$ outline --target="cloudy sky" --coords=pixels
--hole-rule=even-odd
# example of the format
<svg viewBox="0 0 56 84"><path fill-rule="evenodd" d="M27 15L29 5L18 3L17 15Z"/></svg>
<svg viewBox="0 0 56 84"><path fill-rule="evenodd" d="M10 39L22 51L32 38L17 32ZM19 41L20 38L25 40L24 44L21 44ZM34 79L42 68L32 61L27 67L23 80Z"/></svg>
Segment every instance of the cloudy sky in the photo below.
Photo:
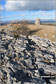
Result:
<svg viewBox="0 0 56 84"><path fill-rule="evenodd" d="M0 0L1 1L0 5L0 9L1 17L0 18L5 21L6 20L15 20L24 19L28 19L33 20L37 18L43 19L47 20L45 19L49 20L50 19L55 19L55 14L56 8L55 3L56 5L56 0Z"/></svg>

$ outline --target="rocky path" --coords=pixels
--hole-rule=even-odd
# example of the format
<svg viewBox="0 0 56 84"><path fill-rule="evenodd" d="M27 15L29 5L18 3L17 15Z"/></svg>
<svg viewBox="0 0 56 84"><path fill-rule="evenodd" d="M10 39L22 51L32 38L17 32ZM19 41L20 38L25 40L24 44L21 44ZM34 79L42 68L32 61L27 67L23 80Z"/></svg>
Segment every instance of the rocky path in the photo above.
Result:
<svg viewBox="0 0 56 84"><path fill-rule="evenodd" d="M49 41L51 40L41 38L36 36L29 36L29 39L28 39L24 36L22 36L16 39L11 35L8 34L6 30L5 31L1 30L0 31L0 84L56 84L56 51L55 53L56 49L56 43L54 42ZM23 42L24 39L24 44Z"/></svg>

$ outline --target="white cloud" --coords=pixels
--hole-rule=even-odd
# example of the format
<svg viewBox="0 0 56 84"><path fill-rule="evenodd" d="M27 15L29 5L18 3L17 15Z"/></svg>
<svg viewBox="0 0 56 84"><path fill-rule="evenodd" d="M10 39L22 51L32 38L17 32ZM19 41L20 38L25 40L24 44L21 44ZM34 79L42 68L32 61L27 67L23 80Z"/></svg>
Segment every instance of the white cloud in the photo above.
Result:
<svg viewBox="0 0 56 84"><path fill-rule="evenodd" d="M4 9L2 5L0 5L0 11L2 11Z"/></svg>
<svg viewBox="0 0 56 84"><path fill-rule="evenodd" d="M10 18L15 17L24 16L28 16L30 14L21 13L23 14L15 14L11 15L1 16L1 18Z"/></svg>
<svg viewBox="0 0 56 84"><path fill-rule="evenodd" d="M29 17L33 16L32 17L38 16L36 17L40 17L44 18L42 17L48 18L49 16L49 18L53 16L55 17L55 11L50 12L46 11L36 11L34 12L30 12L32 13L23 12L25 13L21 12L19 15L19 13L10 15L1 16L1 18L8 18L19 17L23 17L28 16L26 17L31 16Z"/></svg>
<svg viewBox="0 0 56 84"><path fill-rule="evenodd" d="M5 8L7 11L15 11L28 10L26 11L30 10L28 11L33 10L55 10L56 8L55 3L56 5L56 0L16 0L18 1L12 0L13 1L9 0L11 1L6 1Z"/></svg>

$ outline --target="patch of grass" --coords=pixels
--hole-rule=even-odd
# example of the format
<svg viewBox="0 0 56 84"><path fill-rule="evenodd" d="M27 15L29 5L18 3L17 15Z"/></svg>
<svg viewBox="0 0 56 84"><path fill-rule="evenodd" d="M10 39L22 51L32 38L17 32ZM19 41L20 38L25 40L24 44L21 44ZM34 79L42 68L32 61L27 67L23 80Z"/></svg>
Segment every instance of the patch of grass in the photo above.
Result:
<svg viewBox="0 0 56 84"><path fill-rule="evenodd" d="M43 24L39 25L29 24L25 24L23 25L27 26L28 29L27 30L31 32L29 33L33 33L31 35L33 34L39 36L43 38L46 38L52 41L56 41L56 31L55 33L56 29L56 26L54 25L50 25L46 24L46 25ZM16 38L17 36L18 38L19 34L15 32L17 29L17 28L21 31L20 27L22 27L23 23L21 24L13 24L11 28L9 29L7 25L6 26L2 26L2 28L0 25L0 28L9 30L10 32L10 30L14 31L14 34ZM41 29L40 31L37 31L38 28L38 30ZM26 33L26 29L24 32L25 33ZM32 32L34 31L35 31L37 32ZM9 24L8 23L8 25L9 25ZM45 35L46 34L48 35Z"/></svg>
<svg viewBox="0 0 56 84"><path fill-rule="evenodd" d="M23 35L27 37L29 34L30 29L26 26L28 25L23 24L19 26L15 26L13 31L13 35L16 39L17 38L21 35Z"/></svg>

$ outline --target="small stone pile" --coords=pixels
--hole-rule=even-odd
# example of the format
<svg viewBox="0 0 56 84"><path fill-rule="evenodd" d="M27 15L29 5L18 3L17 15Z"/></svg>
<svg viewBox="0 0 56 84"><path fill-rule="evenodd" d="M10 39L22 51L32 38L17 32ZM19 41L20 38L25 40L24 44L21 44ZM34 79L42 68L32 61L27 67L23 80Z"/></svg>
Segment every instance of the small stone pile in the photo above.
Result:
<svg viewBox="0 0 56 84"><path fill-rule="evenodd" d="M29 38L24 37L26 36L21 36L17 38L17 39L12 36L14 35L8 34L7 30L1 30L0 28L0 84L56 84L56 77L55 79L56 75L56 51L55 53L56 49L56 44L55 42L51 42L50 40L38 37L33 35L34 36L29 36Z"/></svg>

